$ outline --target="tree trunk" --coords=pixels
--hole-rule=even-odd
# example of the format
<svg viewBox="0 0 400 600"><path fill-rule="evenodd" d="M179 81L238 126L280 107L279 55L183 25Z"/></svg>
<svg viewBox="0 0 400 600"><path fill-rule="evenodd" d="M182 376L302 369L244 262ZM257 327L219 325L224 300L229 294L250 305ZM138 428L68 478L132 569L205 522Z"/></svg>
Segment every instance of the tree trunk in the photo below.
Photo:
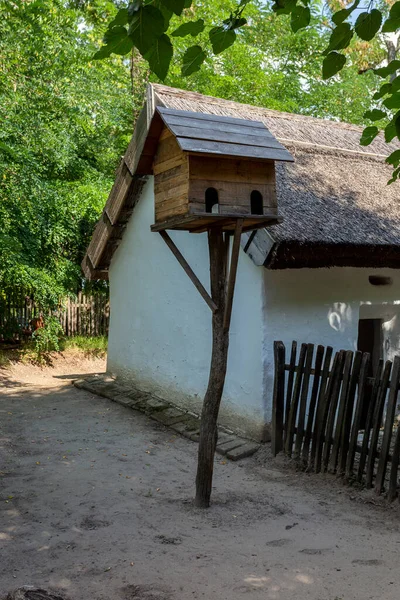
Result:
<svg viewBox="0 0 400 600"><path fill-rule="evenodd" d="M224 241L222 229L211 229L208 233L208 241L209 247L211 295L218 308L213 314L212 321L212 352L209 379L202 410L199 442L195 505L202 508L208 508L210 504L215 449L217 442L217 421L221 399L223 391L227 366L229 339L229 328L224 328L224 316L226 300L227 245Z"/></svg>

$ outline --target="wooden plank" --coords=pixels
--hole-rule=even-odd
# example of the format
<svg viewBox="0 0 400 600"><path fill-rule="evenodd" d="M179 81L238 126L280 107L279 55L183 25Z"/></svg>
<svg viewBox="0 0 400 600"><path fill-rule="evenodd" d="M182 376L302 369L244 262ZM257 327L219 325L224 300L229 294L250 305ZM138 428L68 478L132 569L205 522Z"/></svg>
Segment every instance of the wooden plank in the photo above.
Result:
<svg viewBox="0 0 400 600"><path fill-rule="evenodd" d="M309 462L309 469L314 469L315 465L315 460L319 436L319 431L322 421L322 415L325 408L325 396L329 382L330 368L333 350L329 345L326 349L322 373L319 389L317 402L315 419L311 450Z"/></svg>
<svg viewBox="0 0 400 600"><path fill-rule="evenodd" d="M187 139L212 141L216 144L225 143L232 143L256 147L281 149L284 147L265 129L255 129L256 135L252 134L253 129L242 127L240 132L229 131L225 128L215 129L211 126L205 127L200 127L199 121L195 126L191 127L182 125L174 125L172 128L173 132L180 141L183 138Z"/></svg>
<svg viewBox="0 0 400 600"><path fill-rule="evenodd" d="M155 195L155 202L156 208L162 203L166 204L168 200L171 201L171 204L178 199L187 205L188 181L182 181L179 185L175 187L167 187L163 189L158 190Z"/></svg>
<svg viewBox="0 0 400 600"><path fill-rule="evenodd" d="M346 463L348 450L355 396L362 363L362 353L358 350L354 356L354 361L347 394L344 399L344 404L343 411L340 415L340 425L338 433L338 444L335 448L335 455L333 456L332 469L335 470L338 464L338 474L345 474Z"/></svg>
<svg viewBox="0 0 400 600"><path fill-rule="evenodd" d="M255 126L248 126L245 120L240 120L236 123L229 122L220 120L219 116L215 115L210 115L213 119L205 119L194 116L190 117L173 115L167 118L167 126L174 135L184 137L196 137L196 134L190 135L190 131L215 131L219 136L227 133L249 135L274 138L272 134L261 121Z"/></svg>
<svg viewBox="0 0 400 600"><path fill-rule="evenodd" d="M317 474L321 471L322 456L324 443L326 437L325 433L332 396L337 393L339 388L344 357L344 351L339 351L335 356L327 387L321 407L317 429L315 460L314 469Z"/></svg>
<svg viewBox="0 0 400 600"><path fill-rule="evenodd" d="M249 161L236 158L221 158L193 155L189 155L189 172L191 181L200 180L236 182L242 183L263 184L275 184L275 166L273 162L259 161L255 160Z"/></svg>
<svg viewBox="0 0 400 600"><path fill-rule="evenodd" d="M392 365L391 361L386 361L378 396L373 417L373 426L370 445L368 453L368 456L366 472L366 487L371 489L373 481L375 462L377 451L377 447L381 425L383 412Z"/></svg>
<svg viewBox="0 0 400 600"><path fill-rule="evenodd" d="M370 437L373 421L373 416L377 400L380 387L381 379L383 375L383 359L380 359L375 377L373 383L368 410L362 444L360 454L357 479L360 483L363 478L368 451ZM369 378L367 378L367 382L369 385Z"/></svg>
<svg viewBox="0 0 400 600"><path fill-rule="evenodd" d="M166 123L169 123L171 119L167 117L169 115L178 119L185 118L208 121L215 121L228 124L237 124L242 125L246 124L247 127L259 128L263 126L262 121L248 120L239 118L224 116L208 113L202 113L190 111L187 111L158 106L157 110L164 119Z"/></svg>
<svg viewBox="0 0 400 600"><path fill-rule="evenodd" d="M184 160L182 153L182 151L177 141L174 137L170 137L172 138L165 139L159 142L156 154L154 158L154 165L158 165L162 163L175 157L179 157L182 158L182 163Z"/></svg>
<svg viewBox="0 0 400 600"><path fill-rule="evenodd" d="M116 175L114 183L106 203L105 210L109 217L111 223L114 224L118 221L119 216L123 206L130 186L132 182L132 176L123 159L122 161Z"/></svg>
<svg viewBox="0 0 400 600"><path fill-rule="evenodd" d="M225 308L223 326L224 330L229 330L230 326L233 302L234 291L236 279L237 270L240 248L240 241L243 224L243 219L238 219L236 223L233 240L231 258L230 262L228 282L227 286Z"/></svg>
<svg viewBox="0 0 400 600"><path fill-rule="evenodd" d="M307 464L309 459L310 445L312 436L316 405L321 373L322 363L325 349L322 345L318 345L316 353L314 373L314 376L309 406L307 424L304 439L302 454L302 460L304 464Z"/></svg>
<svg viewBox="0 0 400 600"><path fill-rule="evenodd" d="M155 191L157 191L160 186L168 185L170 181L180 177L184 178L188 178L188 162L184 160L184 162L172 168L166 170L155 175L154 179L154 183Z"/></svg>
<svg viewBox="0 0 400 600"><path fill-rule="evenodd" d="M297 352L297 341L292 341L291 353L289 371L286 394L285 410L284 427L284 444L286 440L289 424L289 419L290 409L292 398L293 387L295 372Z"/></svg>
<svg viewBox="0 0 400 600"><path fill-rule="evenodd" d="M387 407L382 443L378 465L375 488L375 493L379 494L383 491L390 445L393 429L396 407L398 393L400 370L400 356L394 356L393 365Z"/></svg>
<svg viewBox="0 0 400 600"><path fill-rule="evenodd" d="M292 456L292 449L294 437L297 414L302 382L304 365L307 351L307 344L302 344L300 350L298 368L295 381L293 395L290 408L287 432L285 443L285 452L288 456Z"/></svg>
<svg viewBox="0 0 400 600"><path fill-rule="evenodd" d="M303 377L301 393L300 398L298 419L296 436L294 457L299 459L300 455L305 431L305 420L307 405L308 394L314 348L314 344L308 344Z"/></svg>
<svg viewBox="0 0 400 600"><path fill-rule="evenodd" d="M353 358L353 351L348 351L343 354L343 360L332 390L332 394L325 432L325 440L323 448L322 461L322 468L325 473L328 468L329 460L333 437L334 427L336 420L339 400L345 402L347 397L351 370ZM335 462L333 466L337 466Z"/></svg>
<svg viewBox="0 0 400 600"><path fill-rule="evenodd" d="M398 494L397 487L398 489L398 483L399 475L398 471L400 459L400 427L398 422L397 426L394 445L392 455L391 468L389 481L388 496L388 501L391 502L395 499Z"/></svg>
<svg viewBox="0 0 400 600"><path fill-rule="evenodd" d="M188 138L177 138L180 147L184 152L207 153L225 156L234 156L281 161L288 161L292 160L287 150L279 148L271 148L251 146L234 143L218 142Z"/></svg>
<svg viewBox="0 0 400 600"><path fill-rule="evenodd" d="M345 476L347 481L353 478L353 472L355 456L357 448L358 437L359 433L363 408L365 395L366 383L370 361L370 356L367 352L362 355L362 360L358 384L358 389L356 407L352 427L347 457L345 472Z"/></svg>
<svg viewBox="0 0 400 600"><path fill-rule="evenodd" d="M176 155L161 162L153 163L153 174L158 176L160 174L168 171L175 168L180 167L187 161L187 157L182 154L180 155Z"/></svg>
<svg viewBox="0 0 400 600"><path fill-rule="evenodd" d="M283 450L283 431L284 409L285 375L285 371L284 367L285 363L285 345L280 341L274 341L274 359L275 369L272 414L271 435L271 450L274 457Z"/></svg>
<svg viewBox="0 0 400 600"><path fill-rule="evenodd" d="M210 308L214 313L218 308L206 290L189 265L166 231L159 231L160 235L172 252L188 276Z"/></svg>
<svg viewBox="0 0 400 600"><path fill-rule="evenodd" d="M218 202L220 206L243 206L246 213L250 213L250 203L251 193L256 190L260 192L263 202L263 209L266 211L277 207L276 189L274 184L259 184L238 182L216 181L205 179L196 179L188 183L189 192L188 194L190 202L198 202L205 206L205 193L208 188L215 188L218 193Z"/></svg>

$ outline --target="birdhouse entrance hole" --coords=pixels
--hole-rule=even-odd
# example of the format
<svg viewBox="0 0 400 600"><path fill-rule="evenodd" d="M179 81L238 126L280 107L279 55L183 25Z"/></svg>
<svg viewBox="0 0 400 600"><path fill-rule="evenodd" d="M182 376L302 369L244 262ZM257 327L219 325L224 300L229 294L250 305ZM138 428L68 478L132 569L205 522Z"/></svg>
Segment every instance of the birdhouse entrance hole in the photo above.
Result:
<svg viewBox="0 0 400 600"><path fill-rule="evenodd" d="M263 198L261 193L257 190L253 190L250 197L251 213L255 215L263 215Z"/></svg>
<svg viewBox="0 0 400 600"><path fill-rule="evenodd" d="M205 192L205 209L207 213L219 214L219 202L218 191L213 187L208 187Z"/></svg>

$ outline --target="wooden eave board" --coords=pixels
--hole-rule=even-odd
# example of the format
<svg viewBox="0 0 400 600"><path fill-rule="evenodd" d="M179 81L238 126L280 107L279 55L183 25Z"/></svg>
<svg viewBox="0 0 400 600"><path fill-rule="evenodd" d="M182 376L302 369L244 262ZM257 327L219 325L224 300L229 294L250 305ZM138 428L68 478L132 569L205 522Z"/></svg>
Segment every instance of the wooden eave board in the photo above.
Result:
<svg viewBox="0 0 400 600"><path fill-rule="evenodd" d="M203 153L246 158L255 158L266 160L293 161L293 157L284 147L269 131L262 122L206 114L175 110L158 107L157 109L168 129L174 134L181 149L186 152Z"/></svg>

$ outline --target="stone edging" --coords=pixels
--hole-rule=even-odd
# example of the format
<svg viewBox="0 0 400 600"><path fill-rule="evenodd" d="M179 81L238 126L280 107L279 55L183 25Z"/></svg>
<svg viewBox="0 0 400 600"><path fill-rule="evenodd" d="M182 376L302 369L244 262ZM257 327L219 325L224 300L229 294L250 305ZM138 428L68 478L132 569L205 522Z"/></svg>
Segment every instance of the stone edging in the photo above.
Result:
<svg viewBox="0 0 400 600"><path fill-rule="evenodd" d="M129 408L143 412L154 420L170 428L181 435L195 442L199 440L200 417L195 414L177 407L166 401L141 390L121 384L109 376L96 375L85 379L78 379L73 382L77 388L86 390L102 397L107 398ZM218 436L217 452L234 461L253 455L259 449L259 444L239 437L233 433L219 427Z"/></svg>

